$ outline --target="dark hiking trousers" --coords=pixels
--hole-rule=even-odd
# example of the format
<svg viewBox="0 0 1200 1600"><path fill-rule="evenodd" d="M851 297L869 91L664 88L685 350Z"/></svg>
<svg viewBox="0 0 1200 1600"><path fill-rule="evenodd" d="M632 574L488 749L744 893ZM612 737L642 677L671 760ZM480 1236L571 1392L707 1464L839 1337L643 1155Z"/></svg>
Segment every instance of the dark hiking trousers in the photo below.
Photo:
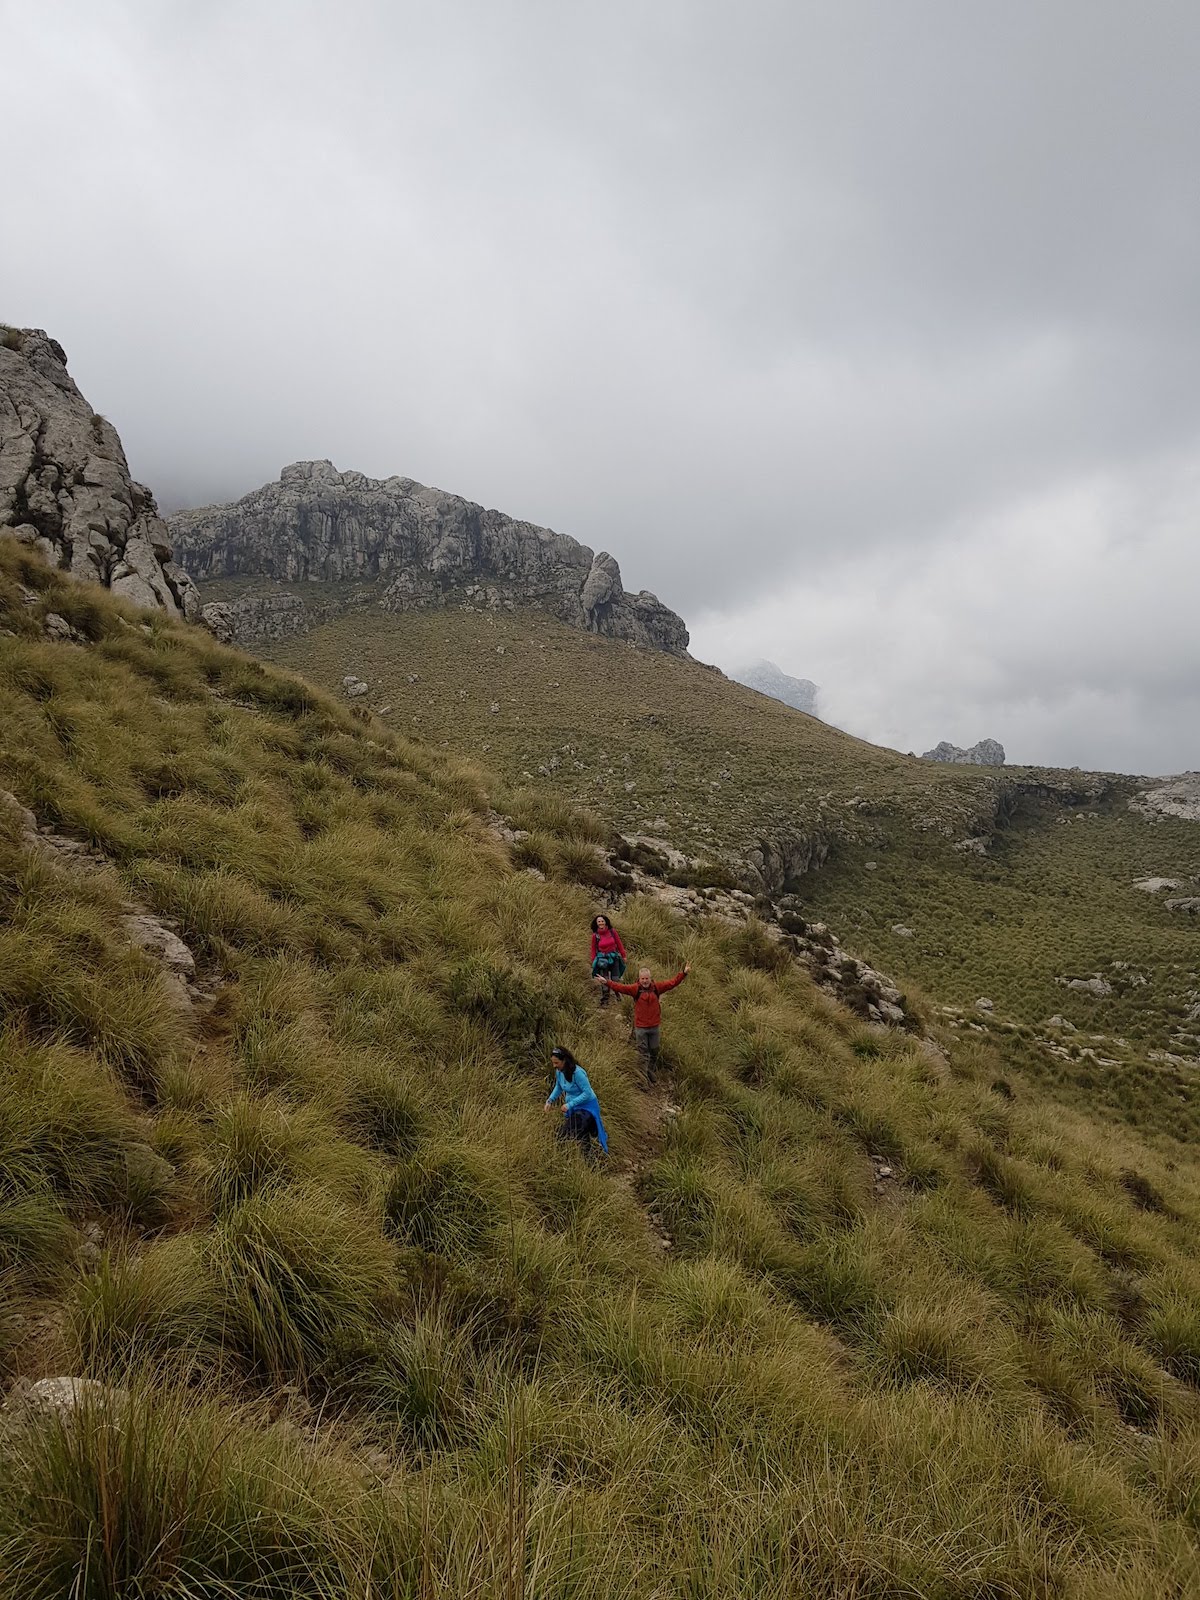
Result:
<svg viewBox="0 0 1200 1600"><path fill-rule="evenodd" d="M576 1141L584 1151L588 1149L593 1139L598 1136L595 1120L591 1112L583 1111L569 1111L564 1116L558 1134L559 1139L570 1139Z"/></svg>
<svg viewBox="0 0 1200 1600"><path fill-rule="evenodd" d="M650 1028L635 1028L636 1047L643 1061L648 1080L653 1081L659 1057L661 1038L661 1026Z"/></svg>

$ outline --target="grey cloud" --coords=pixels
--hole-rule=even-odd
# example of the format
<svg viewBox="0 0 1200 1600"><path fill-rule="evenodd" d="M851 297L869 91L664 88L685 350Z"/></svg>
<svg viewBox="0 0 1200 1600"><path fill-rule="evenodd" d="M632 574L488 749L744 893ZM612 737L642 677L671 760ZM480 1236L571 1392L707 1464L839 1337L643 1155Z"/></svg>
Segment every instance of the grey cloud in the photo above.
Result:
<svg viewBox="0 0 1200 1600"><path fill-rule="evenodd" d="M1193 200L1200 141L1200 11L1168 0L1023 0L987 7L942 0L570 6L543 0L448 0L448 4L100 0L36 7L0 0L10 59L2 315L51 328L86 393L119 424L135 469L170 503L230 498L307 455L380 474L403 472L617 550L628 583L652 587L718 644L778 616L754 649L842 694L865 732L914 744L994 733L1049 758L1195 764L1183 724L1147 710L1197 681L1196 660L1178 634L1143 633L1112 549L1140 548L1143 585L1169 595L1196 576L1146 485L1169 480L1194 519L1188 472L1200 458L1200 213ZM1019 547L1031 504L1048 520L1103 479L1106 554L1082 604L1077 570L1041 571L1036 591L993 556ZM813 661L793 635L821 607L853 633L872 617L904 658L905 694L929 697L923 719L885 713L897 666L820 636ZM1049 611L1072 650L981 648L971 586L983 571L999 613ZM1144 735L1127 737L1079 695L1113 693L1113 659ZM942 653L958 648L971 670L945 671ZM791 594L793 625L763 598Z"/></svg>

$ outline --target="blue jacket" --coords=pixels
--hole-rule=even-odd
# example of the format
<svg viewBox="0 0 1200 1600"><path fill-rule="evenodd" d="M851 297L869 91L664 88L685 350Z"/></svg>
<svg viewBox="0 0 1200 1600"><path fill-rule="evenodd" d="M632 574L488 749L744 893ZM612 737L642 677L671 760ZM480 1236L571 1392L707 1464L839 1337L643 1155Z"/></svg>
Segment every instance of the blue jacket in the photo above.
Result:
<svg viewBox="0 0 1200 1600"><path fill-rule="evenodd" d="M561 1096L568 1112L588 1112L594 1118L601 1148L607 1153L608 1149L607 1134L602 1120L599 1103L584 1069L577 1064L572 1079L568 1080L561 1070L556 1070L555 1083L546 1104L554 1104Z"/></svg>

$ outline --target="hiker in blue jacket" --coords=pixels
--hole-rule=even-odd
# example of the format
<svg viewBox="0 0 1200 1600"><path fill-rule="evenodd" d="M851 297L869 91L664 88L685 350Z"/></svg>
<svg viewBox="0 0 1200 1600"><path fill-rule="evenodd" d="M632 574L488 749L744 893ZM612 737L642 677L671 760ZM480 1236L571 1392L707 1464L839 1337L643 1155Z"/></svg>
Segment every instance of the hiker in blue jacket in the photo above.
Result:
<svg viewBox="0 0 1200 1600"><path fill-rule="evenodd" d="M604 1154L608 1154L608 1141L598 1101L585 1071L567 1048L559 1045L550 1052L555 1069L555 1084L545 1104L544 1110L550 1110L558 1099L562 1101L563 1122L557 1137L575 1139L586 1153L594 1136Z"/></svg>

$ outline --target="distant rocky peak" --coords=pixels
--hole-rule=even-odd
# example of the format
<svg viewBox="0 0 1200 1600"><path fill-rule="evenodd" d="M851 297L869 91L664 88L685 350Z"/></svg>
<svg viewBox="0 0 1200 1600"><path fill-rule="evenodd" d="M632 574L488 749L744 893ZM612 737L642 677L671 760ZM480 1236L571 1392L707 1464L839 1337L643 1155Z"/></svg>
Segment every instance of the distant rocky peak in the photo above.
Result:
<svg viewBox="0 0 1200 1600"><path fill-rule="evenodd" d="M793 677L785 673L774 663L764 658L729 673L734 680L813 716L817 716L819 686L809 680Z"/></svg>
<svg viewBox="0 0 1200 1600"><path fill-rule="evenodd" d="M0 327L0 535L16 538L52 565L83 581L100 583L138 606L190 617L199 616L200 600L192 580L173 561L168 531L147 488L132 480L117 430L88 404L67 372L67 359L61 345L43 330Z"/></svg>
<svg viewBox="0 0 1200 1600"><path fill-rule="evenodd" d="M377 586L379 604L394 611L433 605L502 608L532 605L582 629L673 654L686 654L689 636L684 622L649 592L625 592L617 559L604 550L598 554L573 539L398 475L380 480L319 460L293 463L277 479L230 505L180 512L171 519L172 536L184 567L198 581L239 577L266 580L243 602L205 609L224 634L249 644L272 635L271 582L337 584L354 581L357 591L344 604L361 603L364 585ZM292 597L278 626L294 632L317 620L317 610ZM339 602L324 595L321 618Z"/></svg>
<svg viewBox="0 0 1200 1600"><path fill-rule="evenodd" d="M1006 754L1003 745L994 739L986 738L966 750L946 741L942 741L931 750L923 753L921 759L940 763L997 766L1005 764Z"/></svg>

